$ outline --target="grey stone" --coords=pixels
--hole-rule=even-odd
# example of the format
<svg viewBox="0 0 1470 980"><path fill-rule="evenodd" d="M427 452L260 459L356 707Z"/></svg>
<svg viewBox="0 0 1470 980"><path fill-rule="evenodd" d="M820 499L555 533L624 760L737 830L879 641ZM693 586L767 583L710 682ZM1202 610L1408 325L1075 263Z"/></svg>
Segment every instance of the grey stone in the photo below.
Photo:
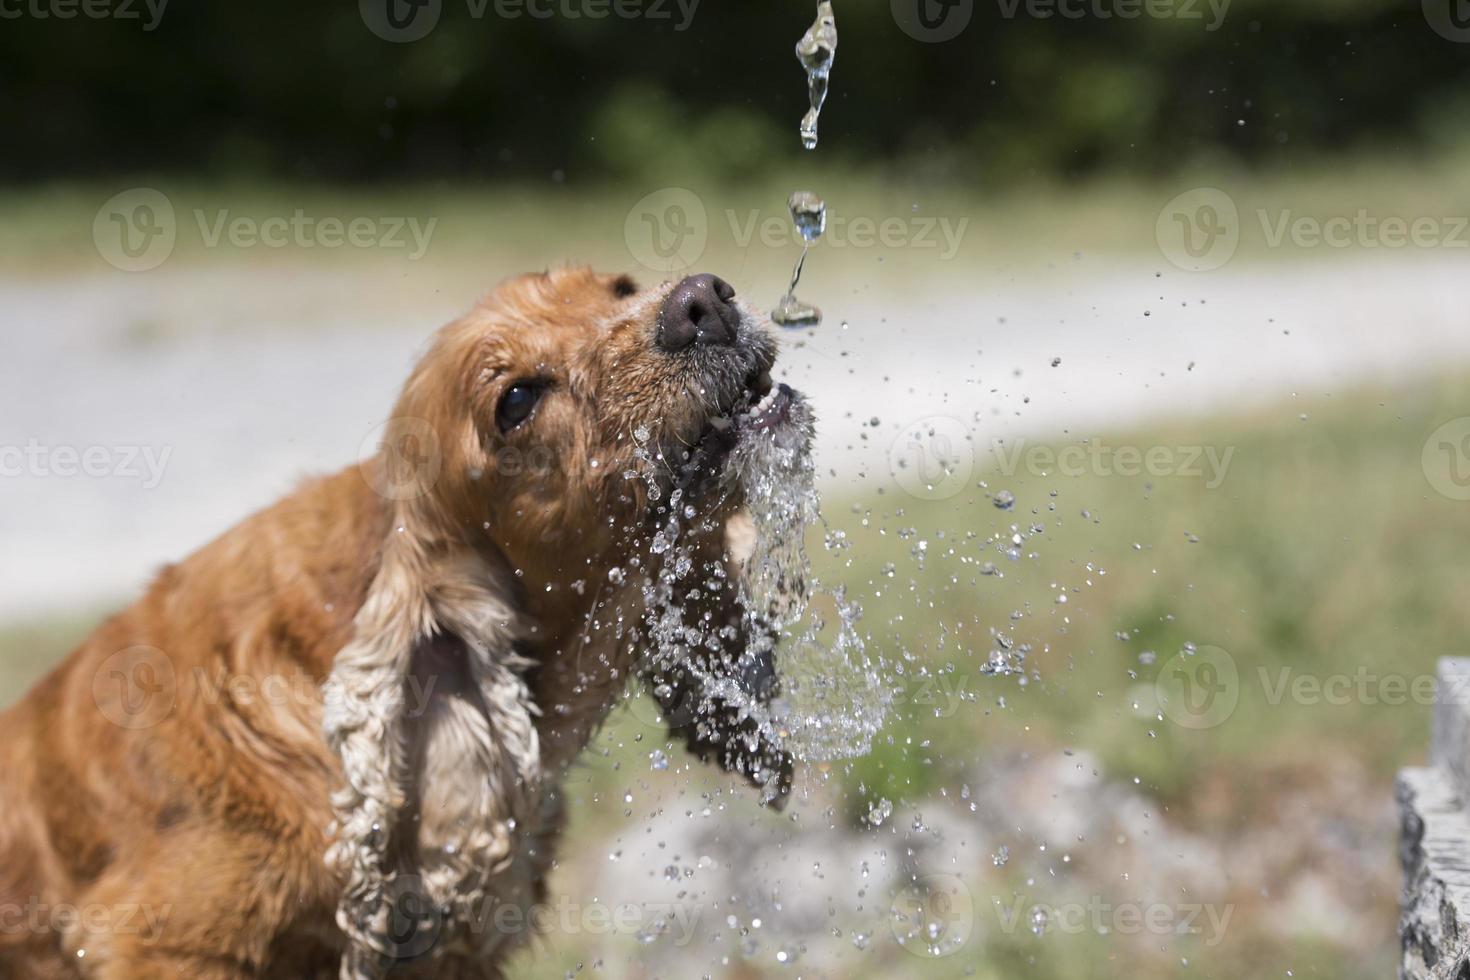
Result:
<svg viewBox="0 0 1470 980"><path fill-rule="evenodd" d="M1400 854L1404 875L1400 931L1402 955L1399 973L1401 980L1470 980L1470 819L1464 803L1470 796L1470 685L1470 660L1442 660L1439 665L1439 686L1434 709L1431 767L1406 769L1399 774L1396 791L1401 820Z"/></svg>
<svg viewBox="0 0 1470 980"><path fill-rule="evenodd" d="M1470 659L1443 658L1439 660L1431 745L1431 764L1449 775L1460 800L1470 799Z"/></svg>

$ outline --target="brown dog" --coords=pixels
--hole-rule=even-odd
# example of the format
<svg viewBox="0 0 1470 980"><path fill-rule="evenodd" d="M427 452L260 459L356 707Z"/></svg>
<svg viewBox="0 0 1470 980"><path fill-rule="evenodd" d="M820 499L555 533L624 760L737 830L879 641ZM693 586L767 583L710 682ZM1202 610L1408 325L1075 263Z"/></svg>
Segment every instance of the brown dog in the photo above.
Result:
<svg viewBox="0 0 1470 980"><path fill-rule="evenodd" d="M142 600L104 625L0 721L0 978L129 980L416 976L493 977L520 936L496 930L487 913L540 898L562 822L558 781L636 673L650 674L656 696L690 747L760 786L767 802L784 799L792 763L758 709L775 695L771 631L737 585L750 534L739 477L806 454L811 422L801 397L769 380L776 346L719 278L702 275L642 292L629 280L573 269L513 280L441 333L407 382L377 458L306 486L161 574Z"/></svg>

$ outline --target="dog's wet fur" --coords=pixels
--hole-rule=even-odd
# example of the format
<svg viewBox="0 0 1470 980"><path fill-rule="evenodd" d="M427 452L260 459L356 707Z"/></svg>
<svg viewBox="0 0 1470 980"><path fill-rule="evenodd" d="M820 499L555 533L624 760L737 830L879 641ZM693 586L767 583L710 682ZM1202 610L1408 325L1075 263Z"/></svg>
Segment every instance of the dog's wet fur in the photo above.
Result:
<svg viewBox="0 0 1470 980"><path fill-rule="evenodd" d="M650 674L673 729L696 753L738 773L778 804L790 789L791 759L732 710L702 710L698 687L721 673L758 700L778 691L768 642L750 642L759 625L731 590L675 595L690 622L726 624L729 650L700 650L686 662L645 663L638 634L654 564L647 548L675 491L699 516L685 523L686 547L739 576L740 467L760 466L762 444L801 446L811 435L802 398L770 380L777 344L755 317L740 309L730 341L667 351L656 341L673 283L642 289L626 277L567 269L509 280L465 316L441 330L405 385L377 457L303 487L159 575L142 599L101 627L0 720L0 911L22 909L22 929L0 929L0 980L424 976L492 978L524 935L504 933L483 917L500 906L540 900L562 826L560 779L635 676ZM66 909L107 911L82 917L51 913Z"/></svg>

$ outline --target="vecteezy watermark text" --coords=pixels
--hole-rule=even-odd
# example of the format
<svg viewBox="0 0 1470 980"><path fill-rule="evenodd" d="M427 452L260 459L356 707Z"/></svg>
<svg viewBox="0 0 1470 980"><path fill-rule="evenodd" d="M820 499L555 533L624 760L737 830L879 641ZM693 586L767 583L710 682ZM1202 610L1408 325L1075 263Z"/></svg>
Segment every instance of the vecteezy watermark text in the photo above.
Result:
<svg viewBox="0 0 1470 980"><path fill-rule="evenodd" d="M151 32L157 28L164 14L169 0L0 0L0 20L71 20L78 17L94 20L141 21L143 32Z"/></svg>
<svg viewBox="0 0 1470 980"><path fill-rule="evenodd" d="M1023 16L1035 19L1097 20L1101 21L1150 19L1186 21L1203 21L1206 32L1214 32L1220 28L1229 12L1232 0L996 0L1001 16L1008 20Z"/></svg>
<svg viewBox="0 0 1470 980"><path fill-rule="evenodd" d="M1268 704L1275 707L1287 700L1294 704L1304 706L1325 705L1337 708L1350 705L1399 707L1408 705L1431 706L1439 700L1466 695L1465 691L1441 690L1436 677L1431 674L1410 675L1382 674L1361 666L1351 673L1338 673L1324 676L1298 672L1289 666L1282 666L1273 671L1264 666L1258 668L1259 681Z"/></svg>
<svg viewBox="0 0 1470 980"><path fill-rule="evenodd" d="M1038 937L1051 933L1070 935L1092 934L1101 935L1198 936L1207 947L1213 948L1223 941L1234 911L1234 905L1219 906L1205 903L1113 902L1095 894L1084 901L1059 903L1031 902L1025 895L1017 895L1007 902L992 899L1000 930L1008 935L1020 928L1026 928Z"/></svg>
<svg viewBox="0 0 1470 980"><path fill-rule="evenodd" d="M937 250L939 259L948 261L957 254L970 223L968 216L955 220L943 216L849 216L834 212L828 215L820 244L833 249L854 248L858 249L873 248ZM760 210L750 210L743 216L733 210L726 210L726 216L733 241L743 250L756 241L770 249L786 249L803 245L802 237L786 215L770 215L762 219Z"/></svg>
<svg viewBox="0 0 1470 980"><path fill-rule="evenodd" d="M191 211L192 222L180 222L170 197L155 188L132 188L113 196L100 207L93 220L93 242L103 259L122 271L139 272L158 267L171 256L181 231L194 227L204 248L228 246L240 249L374 249L404 252L410 262L422 258L429 247L439 219L402 215L319 215L297 207L289 212L262 216L240 214L229 208L196 208Z"/></svg>
<svg viewBox="0 0 1470 980"><path fill-rule="evenodd" d="M684 32L691 26L701 0L465 0L466 14L476 22L489 16L506 21L525 19L544 21L553 19L572 20L637 19L672 22L674 32ZM381 39L394 43L410 43L426 37L437 25L443 12L444 0L359 0L359 13L365 25Z"/></svg>
<svg viewBox="0 0 1470 980"><path fill-rule="evenodd" d="M1422 448L1421 463L1423 471L1431 487L1447 499L1458 501L1470 501L1470 416L1462 416L1446 422L1435 429L1426 440Z"/></svg>
<svg viewBox="0 0 1470 980"><path fill-rule="evenodd" d="M667 187L642 197L629 211L624 224L624 239L633 258L646 267L668 275L697 265L712 236L728 230L729 240L742 251L756 245L775 251L790 252L806 245L787 212L725 209L722 229L718 214L712 215L699 195L687 188ZM971 223L970 217L911 214L867 214L830 211L826 217L824 234L813 244L813 248L911 250L924 251L944 262L957 257Z"/></svg>
<svg viewBox="0 0 1470 980"><path fill-rule="evenodd" d="M1395 250L1470 249L1470 215L1389 214L1362 208L1339 214L1309 214L1290 208L1257 208L1245 218L1233 197L1219 188L1200 187L1178 195L1166 204L1156 219L1156 240L1162 254L1176 267L1190 271L1213 271L1231 261L1248 231L1267 249Z"/></svg>
<svg viewBox="0 0 1470 980"><path fill-rule="evenodd" d="M1059 475L1066 477L1099 476L1141 477L1201 479L1207 489L1216 489L1225 481L1236 447L1155 445L1144 447L1129 445L1112 446L1100 439L1056 448L1044 445L1028 445L1024 438L1017 438L1007 447L1002 439L993 440L992 447L998 470L1009 478L1021 471L1040 477Z"/></svg>
<svg viewBox="0 0 1470 980"><path fill-rule="evenodd" d="M69 445L47 445L33 438L23 445L0 445L0 478L36 477L70 479L80 477L99 479L139 480L145 490L156 489L162 482L173 448L136 445L96 445L81 447Z"/></svg>
<svg viewBox="0 0 1470 980"><path fill-rule="evenodd" d="M438 219L433 217L422 223L415 217L373 217L361 216L345 219L333 216L313 217L298 207L289 215L276 215L260 219L248 216L231 216L229 209L220 209L210 213L198 208L193 213L203 244L211 249L224 242L238 248L266 247L273 248L295 247L332 249L345 246L359 249L378 248L393 250L407 249L409 261L419 260L427 250Z"/></svg>
<svg viewBox="0 0 1470 980"><path fill-rule="evenodd" d="M0 935L30 934L35 935L80 933L79 937L84 944L87 936L138 936L143 946L151 946L158 942L173 908L172 903L159 906L135 903L106 904L102 903L73 904L44 902L38 896L31 896L23 903L0 903Z"/></svg>
<svg viewBox="0 0 1470 980"><path fill-rule="evenodd" d="M582 903L563 895L554 900L522 904L501 901L492 895L473 902L467 910L465 927L470 934L510 936L636 935L640 941L650 942L666 936L673 945L681 948L693 941L701 909L676 903L621 904L613 906L596 901ZM439 943L444 925L443 909L431 900L420 876L402 874L391 885L387 931L401 959L422 956Z"/></svg>

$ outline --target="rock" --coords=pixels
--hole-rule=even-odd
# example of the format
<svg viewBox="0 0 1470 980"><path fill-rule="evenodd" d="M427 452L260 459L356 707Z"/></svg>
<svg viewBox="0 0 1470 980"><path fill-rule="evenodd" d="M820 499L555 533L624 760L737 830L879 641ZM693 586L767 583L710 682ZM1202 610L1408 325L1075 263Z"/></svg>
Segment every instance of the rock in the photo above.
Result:
<svg viewBox="0 0 1470 980"><path fill-rule="evenodd" d="M1400 853L1404 877L1400 923L1401 957L1400 980L1470 980L1470 816L1466 813L1467 774L1470 770L1470 726L1466 693L1470 688L1470 660L1445 660L1439 664L1439 692L1435 703L1431 767L1407 769L1399 774L1396 791L1401 820Z"/></svg>

